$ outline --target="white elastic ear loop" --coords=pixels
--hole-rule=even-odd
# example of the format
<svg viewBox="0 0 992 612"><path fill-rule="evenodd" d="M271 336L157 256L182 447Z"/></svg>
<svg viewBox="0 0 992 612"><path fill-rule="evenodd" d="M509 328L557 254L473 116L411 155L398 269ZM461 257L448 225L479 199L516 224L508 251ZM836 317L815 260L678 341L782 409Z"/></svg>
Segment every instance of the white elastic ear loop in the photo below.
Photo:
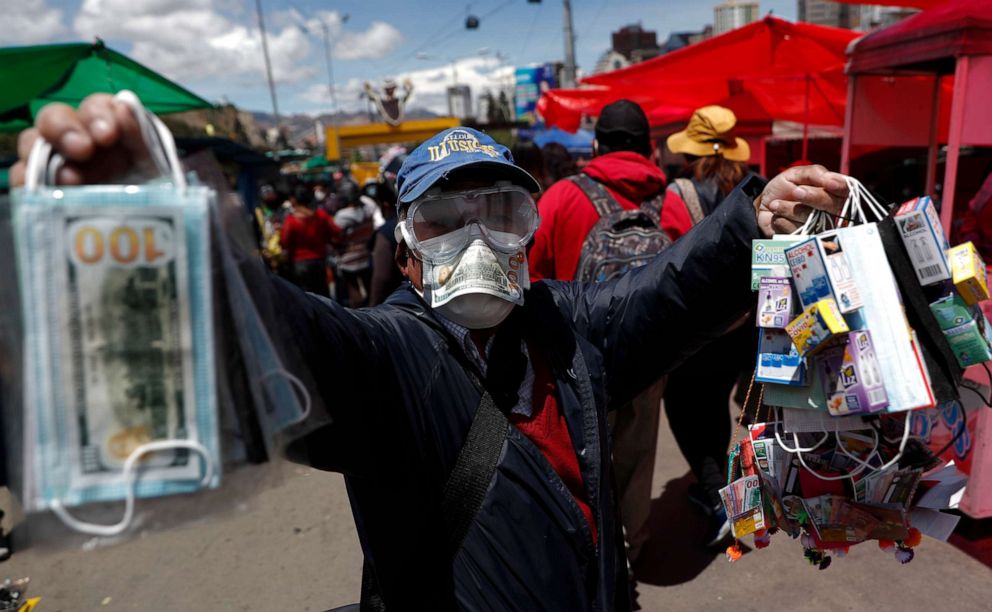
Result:
<svg viewBox="0 0 992 612"><path fill-rule="evenodd" d="M866 470L875 471L878 469L851 453L841 441L840 437L838 435L837 442L837 447L840 452L859 465L863 466ZM872 449L868 454L877 451L880 443L880 439L877 431L873 429L871 430L874 441L874 445Z"/></svg>
<svg viewBox="0 0 992 612"><path fill-rule="evenodd" d="M802 456L802 453L814 451L824 444L829 438L829 432L824 432L823 436L813 447L803 448L799 446L798 434L794 432L792 434L795 446L791 448L785 445L779 434L777 426L775 432L775 438L781 448L787 452L796 456L804 469L819 479L827 481L834 481L846 479L856 475L863 471L865 467L860 467L855 471L845 474L837 476L825 476L817 472L808 466ZM781 423L781 416L777 418Z"/></svg>
<svg viewBox="0 0 992 612"><path fill-rule="evenodd" d="M304 421L310 415L312 403L311 396L307 389L300 379L285 369L280 368L268 371L259 378L263 382L268 378L275 376L282 376L288 380L292 386L296 388L302 396L304 401L303 412L300 417L288 423L287 426L295 425Z"/></svg>
<svg viewBox="0 0 992 612"><path fill-rule="evenodd" d="M884 470L894 465L896 465L901 458L910 437L911 429L911 419L907 413L905 420L903 436L900 443L898 453L889 461L880 467L875 469L878 471Z"/></svg>
<svg viewBox="0 0 992 612"><path fill-rule="evenodd" d="M52 148L51 144L39 136L35 139L28 157L25 170L25 189L30 192L36 190L40 185L44 184L44 176L46 165L51 154Z"/></svg>
<svg viewBox="0 0 992 612"><path fill-rule="evenodd" d="M195 452L204 458L204 475L200 482L200 486L207 487L213 478L215 470L214 462L208 450L198 442L190 440L160 440L141 445L132 452L125 461L122 472L125 482L126 490L124 515L121 521L112 525L102 525L81 521L70 515L59 500L53 500L50 505L53 512L65 525L78 532L101 537L111 537L121 534L129 528L133 519L136 480L135 465L140 458L149 453L184 448Z"/></svg>
<svg viewBox="0 0 992 612"><path fill-rule="evenodd" d="M160 119L146 110L136 95L128 90L122 90L115 95L114 99L128 106L132 111L139 125L143 138L156 165L163 174L171 175L174 183L181 190L185 190L187 185L178 156L174 140L171 133Z"/></svg>
<svg viewBox="0 0 992 612"><path fill-rule="evenodd" d="M161 173L172 176L174 184L182 191L186 189L187 183L180 163L172 134L161 120L146 110L133 92L124 90L114 96L114 99L128 106L132 111L138 123L145 143L155 164ZM28 158L25 175L25 189L32 192L47 182L55 184L55 174L64 161L60 155L52 155L52 145L40 137L35 140Z"/></svg>

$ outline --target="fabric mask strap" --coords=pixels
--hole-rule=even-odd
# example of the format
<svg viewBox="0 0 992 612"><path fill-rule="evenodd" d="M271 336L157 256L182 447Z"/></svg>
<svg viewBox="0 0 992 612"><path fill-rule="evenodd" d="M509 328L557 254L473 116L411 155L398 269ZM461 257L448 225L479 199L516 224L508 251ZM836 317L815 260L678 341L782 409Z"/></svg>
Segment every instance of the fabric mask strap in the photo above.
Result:
<svg viewBox="0 0 992 612"><path fill-rule="evenodd" d="M136 480L135 463L146 454L169 450L187 449L195 452L204 458L204 475L200 482L201 487L207 487L215 475L216 467L208 450L198 442L190 440L160 440L144 444L135 449L126 460L122 471L126 487L125 510L121 521L112 525L104 525L85 522L72 516L59 500L52 500L50 509L66 526L80 533L102 537L112 537L125 532L131 525L133 518Z"/></svg>
<svg viewBox="0 0 992 612"><path fill-rule="evenodd" d="M282 368L279 368L268 371L261 376L260 380L263 384L269 378L280 376L286 379L298 392L302 396L303 402L303 412L298 418L286 424L287 427L301 423L308 417L311 411L312 401L310 393L300 379L288 371Z"/></svg>

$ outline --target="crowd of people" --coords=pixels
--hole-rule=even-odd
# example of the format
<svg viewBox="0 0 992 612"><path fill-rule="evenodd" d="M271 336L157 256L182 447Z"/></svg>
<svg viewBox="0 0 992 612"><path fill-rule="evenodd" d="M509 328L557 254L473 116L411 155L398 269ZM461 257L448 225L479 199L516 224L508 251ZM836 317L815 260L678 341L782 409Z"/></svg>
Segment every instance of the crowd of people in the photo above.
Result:
<svg viewBox="0 0 992 612"><path fill-rule="evenodd" d="M281 187L268 183L259 187L259 203L253 219L261 253L271 268L286 279L309 292L331 298L345 306L362 307L380 305L403 281L395 262L397 213L396 204L396 173L389 168L397 168L407 154L391 149L380 162L381 171L379 176L360 185L343 170L336 171L328 178L309 179L292 176L285 178ZM540 147L531 141L522 141L512 148L514 159L538 180L543 190L577 173L586 160L575 157L560 143L550 143Z"/></svg>
<svg viewBox="0 0 992 612"><path fill-rule="evenodd" d="M267 183L260 188L260 202L254 220L261 253L271 268L306 291L334 299L344 305L352 307L372 306L382 302L401 283L390 253L396 248L391 232L395 224L395 185L384 177L360 187L349 177L338 171L330 181L289 179L283 191ZM382 255L389 252L388 261Z"/></svg>

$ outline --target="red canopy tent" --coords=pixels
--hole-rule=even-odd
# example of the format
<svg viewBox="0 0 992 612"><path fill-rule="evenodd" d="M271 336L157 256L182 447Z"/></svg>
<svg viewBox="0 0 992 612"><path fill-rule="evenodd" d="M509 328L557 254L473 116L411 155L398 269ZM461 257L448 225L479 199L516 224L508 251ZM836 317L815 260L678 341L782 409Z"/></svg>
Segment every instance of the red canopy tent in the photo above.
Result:
<svg viewBox="0 0 992 612"><path fill-rule="evenodd" d="M622 98L634 100L644 108L654 127L687 120L694 109L710 104L721 104L735 111L741 122L762 121L769 127L772 120L786 120L800 123L838 126L843 125L846 83L843 70L846 46L859 34L848 30L784 21L773 16L674 52L619 70L590 76L581 81L586 87L575 89L556 89L545 92L538 104L538 110L547 124L571 131L577 130L583 115L597 115L606 104Z"/></svg>
<svg viewBox="0 0 992 612"><path fill-rule="evenodd" d="M960 149L962 145L992 146L992 122L988 119L992 94L992 3L988 0L947 0L941 4L867 36L852 45L848 67L849 87L842 171L849 171L852 158L864 151L881 146L926 146L929 150L925 192L933 194L936 182L937 154L940 144L948 144L941 213L945 229L950 231L953 214Z"/></svg>

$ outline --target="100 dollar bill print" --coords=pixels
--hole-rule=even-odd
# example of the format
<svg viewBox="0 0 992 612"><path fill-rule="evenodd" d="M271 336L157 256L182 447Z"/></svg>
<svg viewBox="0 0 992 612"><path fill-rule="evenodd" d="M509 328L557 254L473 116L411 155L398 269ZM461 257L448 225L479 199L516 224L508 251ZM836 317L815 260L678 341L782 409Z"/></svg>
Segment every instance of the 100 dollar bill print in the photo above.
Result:
<svg viewBox="0 0 992 612"><path fill-rule="evenodd" d="M23 197L17 214L19 266L25 304L26 462L31 462L30 508L41 509L56 502L69 506L91 501L122 499L127 491L122 470L125 461L140 445L157 440L191 440L205 445L215 466L219 459L216 425L216 385L213 365L206 200L194 205L172 204L166 190L148 190L139 206L118 190L105 188L74 193L78 201L51 207L43 195ZM141 497L197 490L205 468L203 457L185 450L167 450L144 456L137 464L136 494Z"/></svg>
<svg viewBox="0 0 992 612"><path fill-rule="evenodd" d="M104 475L115 479L125 460L139 446L153 440L184 439L195 434L195 423L188 419L187 405L192 397L192 372L188 366L192 352L189 329L189 306L182 225L178 215L131 215L115 219L102 212L96 215L67 216L59 232L63 244L61 265L56 276L66 289L61 299L61 325L68 333L68 345L62 345L61 360L67 396L72 403L75 428L72 447L78 450L79 484L98 483ZM147 458L142 466L169 477L195 478L199 469L186 450L162 452Z"/></svg>

